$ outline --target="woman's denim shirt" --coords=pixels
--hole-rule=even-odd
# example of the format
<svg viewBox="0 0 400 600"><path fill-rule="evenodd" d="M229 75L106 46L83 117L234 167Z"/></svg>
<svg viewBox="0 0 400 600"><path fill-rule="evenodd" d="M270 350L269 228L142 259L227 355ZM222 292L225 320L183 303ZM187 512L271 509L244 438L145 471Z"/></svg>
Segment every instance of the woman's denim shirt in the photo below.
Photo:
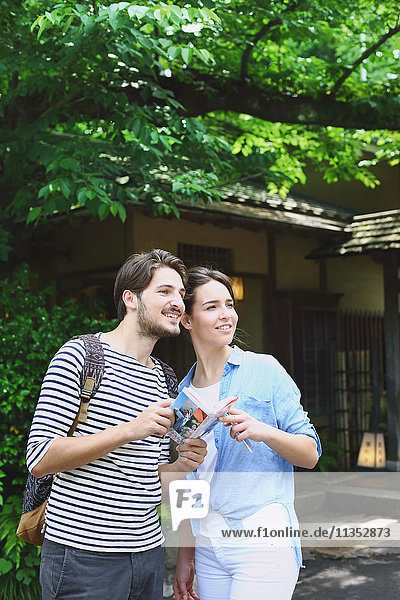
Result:
<svg viewBox="0 0 400 600"><path fill-rule="evenodd" d="M250 441L254 453L249 453L244 444L237 442L230 437L230 429L219 422L214 429L214 438L218 454L211 485L210 508L222 515L230 529L241 529L241 520L253 514L270 503L277 502L286 507L292 528L298 528L298 523L294 508L294 487L293 466L265 444ZM220 399L233 395L239 397L234 406L246 412L258 420L284 431L294 434L305 434L316 440L319 456L321 453L321 445L316 432L300 403L300 393L295 383L276 359L273 356L244 351L235 345L225 366L220 386ZM179 390L190 384L196 365L195 363L179 385ZM295 548L298 565L302 562L299 538L293 537L293 544ZM199 519L193 519L192 527L194 535L199 534ZM196 472L188 474L188 478L196 478Z"/></svg>

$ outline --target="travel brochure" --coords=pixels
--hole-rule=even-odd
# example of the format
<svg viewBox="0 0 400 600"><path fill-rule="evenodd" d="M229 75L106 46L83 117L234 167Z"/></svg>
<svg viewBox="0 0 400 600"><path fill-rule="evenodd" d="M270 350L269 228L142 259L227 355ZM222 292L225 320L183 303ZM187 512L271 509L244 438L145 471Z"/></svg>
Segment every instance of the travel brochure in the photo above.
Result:
<svg viewBox="0 0 400 600"><path fill-rule="evenodd" d="M191 437L196 438L201 437L213 429L218 422L218 418L226 415L229 409L238 398L237 396L230 396L219 400L211 406L207 406L199 396L190 387L184 387L171 406L175 413L175 422L171 429L166 434L177 443L181 443L186 439Z"/></svg>

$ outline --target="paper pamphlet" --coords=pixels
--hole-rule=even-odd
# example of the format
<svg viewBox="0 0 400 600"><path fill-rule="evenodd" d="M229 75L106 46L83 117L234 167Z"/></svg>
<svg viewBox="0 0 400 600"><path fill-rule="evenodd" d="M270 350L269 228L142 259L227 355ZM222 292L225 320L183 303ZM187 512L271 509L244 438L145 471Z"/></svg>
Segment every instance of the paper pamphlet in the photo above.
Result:
<svg viewBox="0 0 400 600"><path fill-rule="evenodd" d="M182 443L186 438L193 437L201 437L213 429L218 422L218 418L226 415L230 407L239 398L236 396L231 396L220 400L211 406L207 406L191 388L185 386L179 394L171 406L175 413L175 422L171 429L166 434L177 443Z"/></svg>

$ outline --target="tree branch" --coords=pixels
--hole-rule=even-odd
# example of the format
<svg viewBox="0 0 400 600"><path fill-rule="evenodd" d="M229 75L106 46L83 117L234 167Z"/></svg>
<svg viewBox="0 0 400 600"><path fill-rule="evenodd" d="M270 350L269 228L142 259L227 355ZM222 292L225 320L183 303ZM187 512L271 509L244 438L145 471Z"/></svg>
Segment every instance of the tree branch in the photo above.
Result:
<svg viewBox="0 0 400 600"><path fill-rule="evenodd" d="M197 74L197 78L189 82L181 81L176 77L168 78L163 87L171 90L176 100L185 107L186 113L190 116L197 116L220 110L246 114L268 121L304 125L334 126L352 129L352 128L400 130L400 97L389 97L383 96L366 98L364 103L357 99L353 102L337 100L325 95L321 97L301 96L294 97L277 93L270 94L269 91L245 81L229 79L225 80L216 75Z"/></svg>
<svg viewBox="0 0 400 600"><path fill-rule="evenodd" d="M277 17L268 23L264 24L260 31L256 34L255 34L251 40L247 41L247 46L243 53L241 63L240 78L244 80L247 75L248 64L250 57L255 45L265 36L268 31L277 25L282 23L281 17ZM296 0L293 4L285 9L282 14L296 10L298 7L300 2Z"/></svg>
<svg viewBox="0 0 400 600"><path fill-rule="evenodd" d="M395 35L400 31L400 24L397 23L395 27L389 29L389 31L385 34L373 45L369 48L365 50L361 56L349 67L345 69L341 77L337 81L328 93L331 97L336 95L338 91L343 84L346 80L355 70L358 66L372 54L382 45L389 39Z"/></svg>
<svg viewBox="0 0 400 600"><path fill-rule="evenodd" d="M178 77L160 78L159 85L173 93L174 97L183 107L183 114L195 117L216 111L231 111L250 115L263 120L301 125L335 126L351 129L384 129L400 131L400 97L384 95L351 101L342 101L327 95L321 97L301 96L294 97L277 93L272 93L247 81L228 79L224 79L218 75L196 73L188 70L187 75L193 78L188 81L183 81ZM61 122L73 116L82 120L97 119L113 120L115 116L114 104L105 107L100 99L104 96L100 93L94 98L84 97L80 89L80 96L72 97L68 104L60 107L53 105L53 110L57 111L57 119ZM48 99L45 92L37 92L26 97L19 98L12 104L19 123L31 123L42 114L48 105ZM108 87L105 91L109 93L125 93L130 105L145 106L166 104L157 97L144 99L141 89ZM4 113L4 122L10 123L10 106Z"/></svg>
<svg viewBox="0 0 400 600"><path fill-rule="evenodd" d="M262 39L267 32L276 25L281 24L281 18L276 18L263 26L261 30L250 40L248 40L246 48L243 53L241 63L240 78L244 80L247 75L247 69L249 60L254 47L260 39Z"/></svg>

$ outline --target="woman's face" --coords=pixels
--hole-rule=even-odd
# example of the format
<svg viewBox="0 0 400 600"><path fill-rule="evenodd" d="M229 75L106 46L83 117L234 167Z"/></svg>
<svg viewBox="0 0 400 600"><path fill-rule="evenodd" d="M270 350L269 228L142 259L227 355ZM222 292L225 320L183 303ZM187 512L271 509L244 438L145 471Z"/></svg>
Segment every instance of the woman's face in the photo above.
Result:
<svg viewBox="0 0 400 600"><path fill-rule="evenodd" d="M231 343L237 326L238 316L234 307L234 302L227 288L220 282L213 280L197 288L195 294L191 315L184 314L182 321L183 326L190 331L193 343L201 342L215 346L224 346Z"/></svg>

